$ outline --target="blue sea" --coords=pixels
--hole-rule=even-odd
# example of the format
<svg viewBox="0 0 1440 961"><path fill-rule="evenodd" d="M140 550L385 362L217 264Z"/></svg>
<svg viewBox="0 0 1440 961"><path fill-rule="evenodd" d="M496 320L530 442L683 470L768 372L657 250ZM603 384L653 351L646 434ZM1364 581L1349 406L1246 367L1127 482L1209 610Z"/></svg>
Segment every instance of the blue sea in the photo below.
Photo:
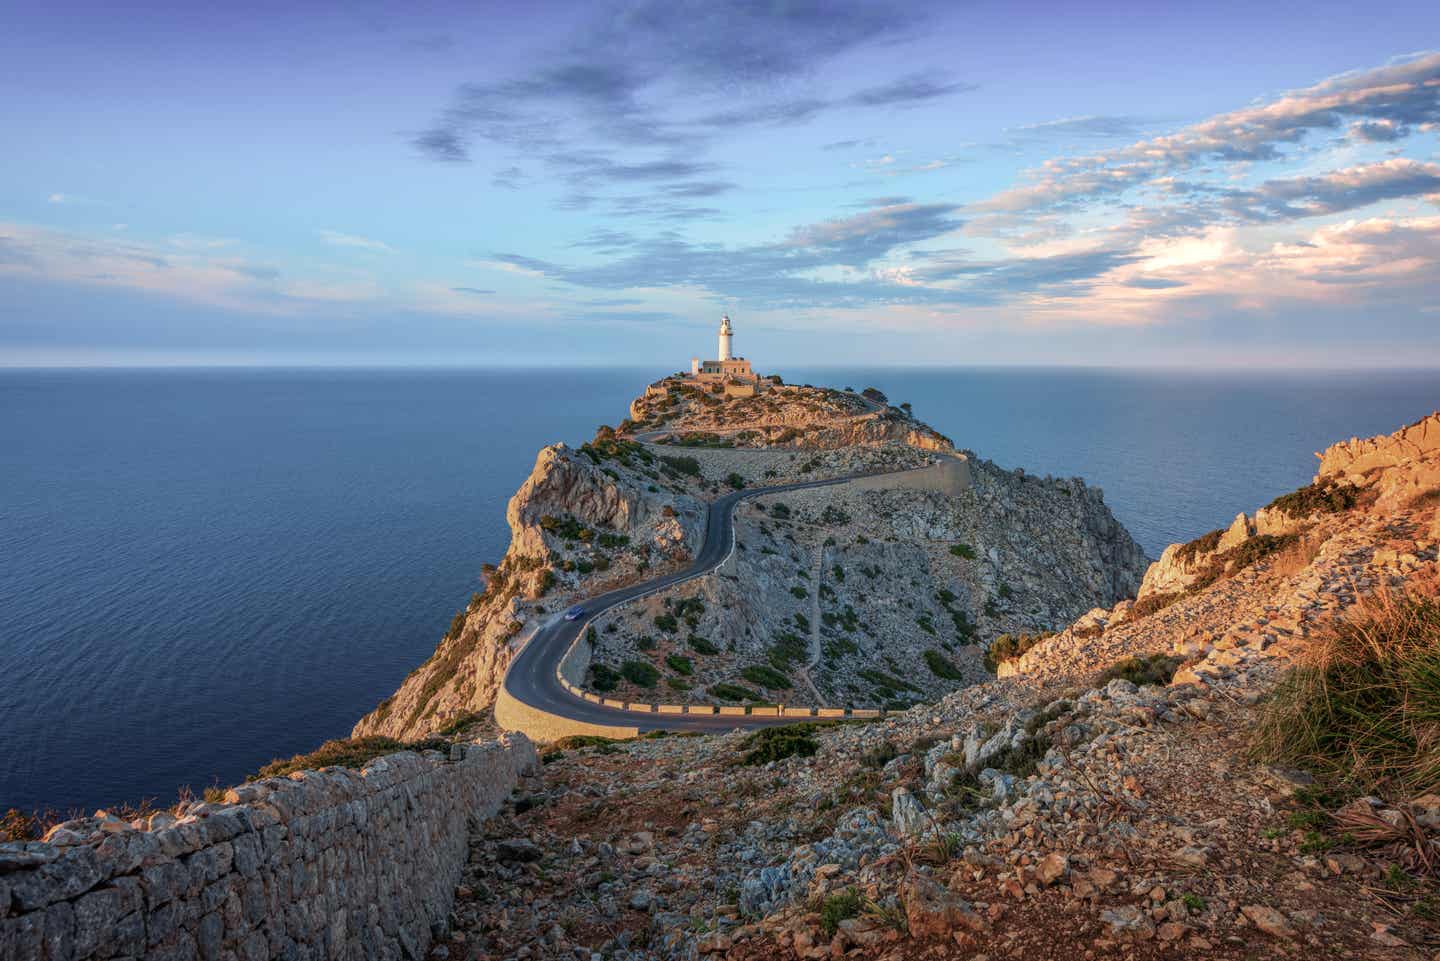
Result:
<svg viewBox="0 0 1440 961"><path fill-rule="evenodd" d="M632 396L664 370L205 370L0 372L0 807L74 809L151 797L169 803L178 787L233 783L265 762L342 735L429 654L455 612L477 587L480 564L499 559L509 541L503 509L544 443L588 440L598 425L620 421ZM785 369L786 380L860 389L874 385L964 446L1007 467L1087 478L1152 556L1310 480L1317 450L1337 439L1390 431L1440 406L1440 372L1148 373L1087 369Z"/></svg>

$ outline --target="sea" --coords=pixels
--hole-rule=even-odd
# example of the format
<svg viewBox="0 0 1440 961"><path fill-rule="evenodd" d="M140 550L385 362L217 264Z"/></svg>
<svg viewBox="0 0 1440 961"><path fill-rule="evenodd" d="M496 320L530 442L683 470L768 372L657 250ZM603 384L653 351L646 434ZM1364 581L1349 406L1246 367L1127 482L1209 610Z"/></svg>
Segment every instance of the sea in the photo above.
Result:
<svg viewBox="0 0 1440 961"><path fill-rule="evenodd" d="M0 809L83 811L121 802L173 801L178 788L233 784L265 763L341 736L425 658L479 582L480 565L499 560L509 542L504 507L545 443L579 443L624 417L630 399L663 369L352 369L16 370L0 372ZM879 389L964 447L1007 468L1087 479L1152 557L1309 481L1318 451L1335 440L1391 431L1440 407L1440 371L1153 371L1004 368L782 370L788 382Z"/></svg>

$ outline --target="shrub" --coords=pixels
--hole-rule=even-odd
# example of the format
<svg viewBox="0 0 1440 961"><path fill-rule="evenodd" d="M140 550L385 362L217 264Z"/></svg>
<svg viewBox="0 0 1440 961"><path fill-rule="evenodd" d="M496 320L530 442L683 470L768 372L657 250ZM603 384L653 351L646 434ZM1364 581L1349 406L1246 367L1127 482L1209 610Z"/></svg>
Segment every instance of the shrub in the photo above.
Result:
<svg viewBox="0 0 1440 961"><path fill-rule="evenodd" d="M577 750L592 747L604 747L617 743L617 739L596 735L582 735L565 736L559 739L551 745L552 749L559 750Z"/></svg>
<svg viewBox="0 0 1440 961"><path fill-rule="evenodd" d="M1224 533L1224 529L1216 529L1192 540L1183 545L1177 552L1176 558L1183 562L1188 562L1199 554L1212 552L1217 548L1220 540Z"/></svg>
<svg viewBox="0 0 1440 961"><path fill-rule="evenodd" d="M791 510L788 505L782 502L776 502L770 509L771 516L778 519L788 519L791 515Z"/></svg>
<svg viewBox="0 0 1440 961"><path fill-rule="evenodd" d="M668 667L679 674L687 677L693 675L694 671L694 666L692 660L687 656L675 654L671 654L666 657L666 663Z"/></svg>
<svg viewBox="0 0 1440 961"><path fill-rule="evenodd" d="M667 633L672 633L678 629L678 622L676 617L670 612L654 616L653 622L657 629Z"/></svg>
<svg viewBox="0 0 1440 961"><path fill-rule="evenodd" d="M668 687L674 690L681 691L687 691L693 689L693 682L679 677L667 677L665 680Z"/></svg>
<svg viewBox="0 0 1440 961"><path fill-rule="evenodd" d="M808 597L808 591L803 586L795 585L790 590L791 594L798 599L804 599Z"/></svg>
<svg viewBox="0 0 1440 961"><path fill-rule="evenodd" d="M744 679L767 689L778 690L788 689L792 687L791 681L783 674L773 668L766 665L750 665L742 670L741 675Z"/></svg>
<svg viewBox="0 0 1440 961"><path fill-rule="evenodd" d="M619 683L621 675L607 665L596 663L591 665L589 669L590 677L590 685L595 691L606 692L613 691Z"/></svg>
<svg viewBox="0 0 1440 961"><path fill-rule="evenodd" d="M924 659L931 672L938 677L948 680L959 680L963 678L963 674L956 665L938 651L928 648L923 654Z"/></svg>
<svg viewBox="0 0 1440 961"><path fill-rule="evenodd" d="M763 728L756 731L740 742L740 749L746 752L741 759L741 764L754 765L780 760L797 755L807 757L815 755L820 746L812 737L818 726L813 723L799 723L797 724Z"/></svg>
<svg viewBox="0 0 1440 961"><path fill-rule="evenodd" d="M717 699L732 701L759 701L761 697L759 693L739 685L728 683L718 683L708 688L708 693Z"/></svg>
<svg viewBox="0 0 1440 961"><path fill-rule="evenodd" d="M688 639L688 644L692 650L701 655L712 656L720 653L720 648L705 638L691 633Z"/></svg>
<svg viewBox="0 0 1440 961"><path fill-rule="evenodd" d="M952 555L966 559L973 559L977 556L974 548L963 542L952 545L948 550Z"/></svg>
<svg viewBox="0 0 1440 961"><path fill-rule="evenodd" d="M1149 685L1168 685L1182 662L1180 658L1156 654L1136 657L1128 657L1117 662L1100 674L1098 684L1103 685L1117 678L1122 678L1138 686Z"/></svg>
<svg viewBox="0 0 1440 961"><path fill-rule="evenodd" d="M737 490L742 489L747 485L744 479L738 472L731 472L726 476L726 481L729 486Z"/></svg>
<svg viewBox="0 0 1440 961"><path fill-rule="evenodd" d="M1152 594L1137 600L1131 608L1127 616L1127 620L1134 621L1163 609L1177 602L1185 596L1183 592Z"/></svg>
<svg viewBox="0 0 1440 961"><path fill-rule="evenodd" d="M659 672L654 666L646 662L633 660L622 663L620 673L624 679L642 688L654 688L659 678Z"/></svg>
<svg viewBox="0 0 1440 961"><path fill-rule="evenodd" d="M1360 488L1337 481L1333 478L1324 478L1319 481L1278 497L1266 506L1276 509L1292 518L1304 518L1315 514L1338 513L1354 507L1359 501Z"/></svg>
<svg viewBox="0 0 1440 961"><path fill-rule="evenodd" d="M697 477L702 473L699 462L694 456L663 456L659 459L674 472L688 476Z"/></svg>
<svg viewBox="0 0 1440 961"><path fill-rule="evenodd" d="M820 907L820 926L826 937L833 938L838 930L841 921L857 917L862 909L863 902L859 893L847 888L847 890L827 896Z"/></svg>
<svg viewBox="0 0 1440 961"><path fill-rule="evenodd" d="M1440 741L1436 734L1440 710L1440 599L1381 595L1365 602L1361 616L1315 638L1306 661L1282 682L1257 727L1256 749L1264 758L1294 763L1339 779L1364 792L1402 796L1440 790Z"/></svg>
<svg viewBox="0 0 1440 961"><path fill-rule="evenodd" d="M272 777L281 777L293 772L332 766L359 768L375 758L405 750L448 749L448 742L438 738L408 743L384 736L372 735L363 737L327 741L313 752L297 755L285 760L276 759L245 780L250 781Z"/></svg>
<svg viewBox="0 0 1440 961"><path fill-rule="evenodd" d="M795 664L804 664L808 658L808 643L802 638L792 632L783 632L777 635L777 640L768 653L768 659L775 668L780 671L787 671Z"/></svg>

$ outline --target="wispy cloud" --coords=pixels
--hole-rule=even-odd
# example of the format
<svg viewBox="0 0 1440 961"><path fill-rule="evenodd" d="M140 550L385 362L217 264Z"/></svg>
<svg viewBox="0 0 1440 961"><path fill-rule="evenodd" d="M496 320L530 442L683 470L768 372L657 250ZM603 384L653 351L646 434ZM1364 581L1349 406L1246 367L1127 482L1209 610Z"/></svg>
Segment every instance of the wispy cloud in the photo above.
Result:
<svg viewBox="0 0 1440 961"><path fill-rule="evenodd" d="M321 229L316 232L324 243L333 246L383 252L389 252L393 249L383 242L365 237L329 229Z"/></svg>

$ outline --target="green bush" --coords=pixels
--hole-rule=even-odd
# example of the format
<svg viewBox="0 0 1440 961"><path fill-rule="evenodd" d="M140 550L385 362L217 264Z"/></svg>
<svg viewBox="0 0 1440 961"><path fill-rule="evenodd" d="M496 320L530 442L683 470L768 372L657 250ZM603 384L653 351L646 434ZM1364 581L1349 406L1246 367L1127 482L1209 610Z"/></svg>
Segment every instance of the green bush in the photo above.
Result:
<svg viewBox="0 0 1440 961"><path fill-rule="evenodd" d="M678 620L673 614L667 613L654 616L653 622L657 629L667 633L674 633L678 628Z"/></svg>
<svg viewBox="0 0 1440 961"><path fill-rule="evenodd" d="M1137 600L1131 608L1127 616L1127 620L1134 621L1168 607L1184 598L1185 594L1181 592L1152 594Z"/></svg>
<svg viewBox="0 0 1440 961"><path fill-rule="evenodd" d="M789 631L780 633L768 653L768 659L775 668L782 672L788 671L796 664L804 664L808 660L809 652L808 641Z"/></svg>
<svg viewBox="0 0 1440 961"><path fill-rule="evenodd" d="M807 590L802 586L797 585L790 588L790 593L795 597L802 600L808 598L809 594Z"/></svg>
<svg viewBox="0 0 1440 961"><path fill-rule="evenodd" d="M669 668L679 674L687 677L693 675L694 671L694 666L692 660L686 656L675 654L671 654L666 657L666 663Z"/></svg>
<svg viewBox="0 0 1440 961"><path fill-rule="evenodd" d="M762 728L743 739L739 748L746 752L740 760L743 765L756 765L781 760L793 756L813 756L818 752L819 744L811 736L818 727L812 723L799 723L795 724Z"/></svg>
<svg viewBox="0 0 1440 961"><path fill-rule="evenodd" d="M863 901L859 893L852 889L848 889L828 896L822 903L820 913L820 926L827 938L833 938L837 932L841 921L857 917L860 913L863 906Z"/></svg>
<svg viewBox="0 0 1440 961"><path fill-rule="evenodd" d="M926 663L933 674L940 678L948 680L959 680L963 678L963 674L957 666L938 651L929 648L922 654Z"/></svg>
<svg viewBox="0 0 1440 961"><path fill-rule="evenodd" d="M657 669L647 662L630 660L621 664L620 674L629 682L643 688L652 688L656 686L660 675Z"/></svg>
<svg viewBox="0 0 1440 961"><path fill-rule="evenodd" d="M705 638L695 634L691 634L688 639L688 643L691 649L700 655L711 656L716 655L720 653L720 648Z"/></svg>
<svg viewBox="0 0 1440 961"><path fill-rule="evenodd" d="M1354 507L1359 501L1360 489L1328 477L1279 497L1266 506L1276 509L1292 518L1304 518L1315 514L1338 513Z"/></svg>
<svg viewBox="0 0 1440 961"><path fill-rule="evenodd" d="M687 476L698 477L702 471L699 462L694 456L660 456L661 462L675 472Z"/></svg>
<svg viewBox="0 0 1440 961"><path fill-rule="evenodd" d="M963 542L952 545L948 550L952 555L966 559L973 559L977 556L974 548Z"/></svg>
<svg viewBox="0 0 1440 961"><path fill-rule="evenodd" d="M718 683L708 688L708 693L713 697L720 700L735 701L758 701L762 698L759 693L736 684L728 683Z"/></svg>
<svg viewBox="0 0 1440 961"><path fill-rule="evenodd" d="M737 490L742 489L747 485L744 479L738 472L731 472L726 476L726 481L729 486Z"/></svg>
<svg viewBox="0 0 1440 961"><path fill-rule="evenodd" d="M590 679L590 687L597 691L604 692L614 691L621 678L621 674L604 664L594 663L589 667Z"/></svg>
<svg viewBox="0 0 1440 961"><path fill-rule="evenodd" d="M745 679L764 688L775 690L788 689L792 687L791 681L783 674L771 667L764 665L752 665L742 669L741 676Z"/></svg>

